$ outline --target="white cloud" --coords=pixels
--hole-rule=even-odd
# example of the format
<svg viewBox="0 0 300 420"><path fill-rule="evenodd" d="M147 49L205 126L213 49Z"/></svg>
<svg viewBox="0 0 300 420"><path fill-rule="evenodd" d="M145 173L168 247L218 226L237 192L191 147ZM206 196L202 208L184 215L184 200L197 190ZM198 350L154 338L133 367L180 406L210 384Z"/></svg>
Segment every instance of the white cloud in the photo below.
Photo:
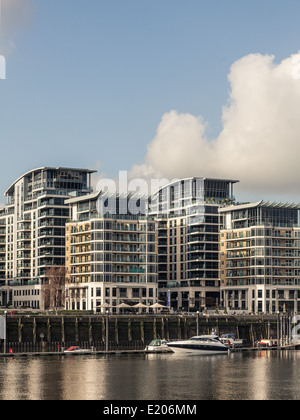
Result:
<svg viewBox="0 0 300 420"><path fill-rule="evenodd" d="M180 114L174 110L163 115L155 137L148 146L144 164L134 166L131 171L131 177L164 177L169 179L190 176L221 177L240 180L242 190L252 194L288 194L300 197L300 166L299 162L300 148L300 52L276 64L273 56L256 54L247 55L233 64L228 77L231 89L228 102L223 109L223 128L218 137L209 141L205 134L206 124L202 117L189 114Z"/></svg>

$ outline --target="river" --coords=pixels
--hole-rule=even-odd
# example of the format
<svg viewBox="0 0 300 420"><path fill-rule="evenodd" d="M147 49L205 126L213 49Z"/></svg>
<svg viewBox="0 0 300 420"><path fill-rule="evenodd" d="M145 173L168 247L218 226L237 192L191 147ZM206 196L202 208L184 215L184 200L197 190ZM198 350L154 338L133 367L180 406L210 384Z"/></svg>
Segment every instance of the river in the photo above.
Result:
<svg viewBox="0 0 300 420"><path fill-rule="evenodd" d="M235 353L229 355L203 356L181 356L174 354L104 355L81 355L30 357L0 358L0 400L146 400L156 401L179 400L298 400L300 396L300 351L260 351L259 352Z"/></svg>

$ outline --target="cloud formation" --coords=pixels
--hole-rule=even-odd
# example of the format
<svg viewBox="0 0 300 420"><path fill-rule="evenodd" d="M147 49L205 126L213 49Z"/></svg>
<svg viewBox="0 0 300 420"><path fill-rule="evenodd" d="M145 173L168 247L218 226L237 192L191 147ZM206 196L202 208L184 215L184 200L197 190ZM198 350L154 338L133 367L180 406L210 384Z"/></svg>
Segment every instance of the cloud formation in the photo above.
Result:
<svg viewBox="0 0 300 420"><path fill-rule="evenodd" d="M189 114L181 114L174 110L164 114L157 129L156 136L148 146L143 164L134 166L129 174L133 177L164 177L169 179L192 176L221 177L240 180L242 190L249 193L264 194L288 194L300 197L299 181L300 177L299 157L300 153L300 52L276 64L275 57L270 55L252 54L244 57L233 64L228 77L230 85L230 95L222 113L223 128L218 137L210 141L206 136L206 124L202 117Z"/></svg>

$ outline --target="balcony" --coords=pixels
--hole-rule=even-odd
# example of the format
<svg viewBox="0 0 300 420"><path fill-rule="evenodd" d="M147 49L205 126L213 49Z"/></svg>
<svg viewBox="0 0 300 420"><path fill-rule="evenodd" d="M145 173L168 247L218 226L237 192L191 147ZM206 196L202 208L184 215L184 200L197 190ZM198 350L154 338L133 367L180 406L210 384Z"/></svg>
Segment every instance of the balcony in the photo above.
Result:
<svg viewBox="0 0 300 420"><path fill-rule="evenodd" d="M27 273L23 272L24 273L19 273L17 274L17 278L28 278L32 277L30 275L30 273Z"/></svg>
<svg viewBox="0 0 300 420"><path fill-rule="evenodd" d="M129 269L126 267L122 268L119 268L112 270L114 273L137 274L142 274L146 273L146 270L141 268L129 268Z"/></svg>
<svg viewBox="0 0 300 420"><path fill-rule="evenodd" d="M29 269L31 268L31 264L29 263L21 262L17 264L17 268L20 269L24 268L25 269Z"/></svg>
<svg viewBox="0 0 300 420"><path fill-rule="evenodd" d="M146 259L146 257L142 258L134 258L127 257L129 258L117 259L119 258L114 258L113 262L119 263L120 264L127 263L131 264L135 264L139 263L144 264L147 262Z"/></svg>
<svg viewBox="0 0 300 420"><path fill-rule="evenodd" d="M80 244L86 243L91 241L91 236L89 235L85 236L77 237L72 237L71 240L71 245Z"/></svg>
<svg viewBox="0 0 300 420"><path fill-rule="evenodd" d="M20 240L31 240L31 234L18 234L17 238L18 242Z"/></svg>
<svg viewBox="0 0 300 420"><path fill-rule="evenodd" d="M23 249L31 249L31 244L26 243L22 242L20 243L18 243L17 248L18 250Z"/></svg>

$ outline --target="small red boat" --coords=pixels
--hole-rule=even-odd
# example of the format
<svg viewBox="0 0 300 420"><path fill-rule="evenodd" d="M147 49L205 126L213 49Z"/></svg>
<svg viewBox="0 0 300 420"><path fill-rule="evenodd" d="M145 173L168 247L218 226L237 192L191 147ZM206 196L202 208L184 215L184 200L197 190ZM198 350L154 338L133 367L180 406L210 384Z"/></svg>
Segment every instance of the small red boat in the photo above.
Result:
<svg viewBox="0 0 300 420"><path fill-rule="evenodd" d="M71 354L78 353L91 353L91 350L87 349L82 349L78 346L73 346L69 347L66 351L65 349L64 353L73 353Z"/></svg>

